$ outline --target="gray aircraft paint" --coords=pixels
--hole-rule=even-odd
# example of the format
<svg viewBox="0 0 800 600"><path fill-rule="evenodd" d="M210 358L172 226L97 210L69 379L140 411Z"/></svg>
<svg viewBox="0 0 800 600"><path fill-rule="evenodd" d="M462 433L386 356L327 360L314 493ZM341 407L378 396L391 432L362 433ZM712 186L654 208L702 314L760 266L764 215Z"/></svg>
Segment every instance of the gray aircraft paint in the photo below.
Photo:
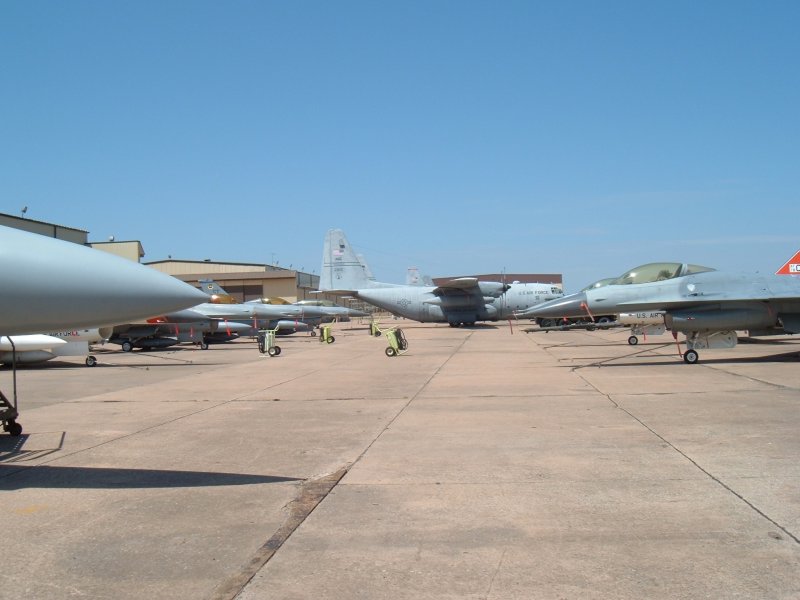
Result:
<svg viewBox="0 0 800 600"><path fill-rule="evenodd" d="M3 289L0 295L0 333L7 335L41 333L60 329L104 326L146 318L196 304L204 298L202 292L172 277L131 261L88 247L6 227L0 225L0 263L3 273Z"/></svg>
<svg viewBox="0 0 800 600"><path fill-rule="evenodd" d="M673 331L686 334L688 349L711 347L733 347L736 343L735 331L749 331L753 336L784 333L800 333L800 280L779 275L735 274L711 270L703 272L678 276L661 281L629 284L613 284L594 289L590 289L546 303L530 311L531 316L551 318L583 317L589 314L626 313L642 311L663 311L665 325ZM724 341L718 346L713 346L714 335ZM687 362L697 361L697 352L690 358Z"/></svg>
<svg viewBox="0 0 800 600"><path fill-rule="evenodd" d="M549 284L504 284L497 282L481 282L474 278L462 278L437 286L402 285L378 282L371 278L365 261L354 252L342 229L331 229L326 233L320 279L320 290L335 293L347 293L396 315L422 322L473 323L479 321L492 321L513 317L518 312L560 295L560 289Z"/></svg>

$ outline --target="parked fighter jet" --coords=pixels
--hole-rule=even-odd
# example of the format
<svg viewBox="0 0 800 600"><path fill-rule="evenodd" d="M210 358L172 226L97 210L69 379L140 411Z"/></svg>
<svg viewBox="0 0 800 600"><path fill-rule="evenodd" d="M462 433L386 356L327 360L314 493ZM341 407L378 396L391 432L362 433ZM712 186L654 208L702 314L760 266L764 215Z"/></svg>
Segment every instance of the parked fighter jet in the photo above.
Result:
<svg viewBox="0 0 800 600"><path fill-rule="evenodd" d="M633 269L606 286L577 293L544 304L531 311L533 316L554 318L573 317L596 314L650 311L662 311L665 326L674 333L685 333L687 349L683 356L685 363L694 364L700 359L697 350L707 348L733 348L738 342L736 330L748 330L751 335L769 335L800 332L800 280L775 275L745 274L731 274L696 265L677 263L650 263Z"/></svg>
<svg viewBox="0 0 800 600"><path fill-rule="evenodd" d="M473 277L458 278L436 286L390 284L377 282L370 274L364 263L352 249L343 231L339 229L332 229L327 232L324 245L320 284L320 291L351 295L399 316L422 322L448 322L451 326L472 325L479 321L492 321L514 317L516 313L537 304L562 295L559 287L548 284L509 284L480 281Z"/></svg>
<svg viewBox="0 0 800 600"><path fill-rule="evenodd" d="M80 245L6 227L0 225L0 263L3 269L3 282L0 297L0 335L9 336L13 353L14 335L44 333L71 328L98 327L142 318L192 305L203 299L201 292L174 278L125 259ZM15 388L12 403L0 392L0 419L4 430L13 435L20 435L23 429L16 420L18 416Z"/></svg>
<svg viewBox="0 0 800 600"><path fill-rule="evenodd" d="M639 343L638 335L662 335L666 330L663 319L663 313L659 311L646 311L635 313L605 314L585 314L579 317L565 318L535 317L534 320L540 327L524 329L525 333L533 333L555 331L606 329L626 327L631 331L627 341L631 346ZM582 289L581 292L606 286L614 282L617 278L606 278L597 281ZM518 314L518 318L530 318L538 306Z"/></svg>
<svg viewBox="0 0 800 600"><path fill-rule="evenodd" d="M202 349L207 349L206 336L211 334L217 330L217 321L199 312L189 309L185 309L153 317L136 323L122 324L114 326L108 341L114 344L119 344L124 352L129 352L136 348L147 350L166 348L182 342L190 342L200 345Z"/></svg>
<svg viewBox="0 0 800 600"><path fill-rule="evenodd" d="M267 316L272 315L268 325L262 325L260 329L277 329L278 334L285 334L309 330L315 335L313 328L323 322L328 323L338 319L348 319L352 317L368 316L367 313L338 305L330 301L322 300L305 300L293 303L285 302L275 302L271 299L262 298L248 301L240 305L246 307L258 306L254 310L260 315L259 319L263 318L265 311ZM226 305L235 304L235 300L216 282L212 280L200 280L201 289L211 296L211 304L222 304Z"/></svg>

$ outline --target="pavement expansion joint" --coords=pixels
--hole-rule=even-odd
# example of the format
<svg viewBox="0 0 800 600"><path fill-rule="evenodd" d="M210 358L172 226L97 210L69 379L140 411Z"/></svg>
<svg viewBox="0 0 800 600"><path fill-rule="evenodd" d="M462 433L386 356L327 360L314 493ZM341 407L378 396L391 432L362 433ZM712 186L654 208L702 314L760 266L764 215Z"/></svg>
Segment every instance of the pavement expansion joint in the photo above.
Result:
<svg viewBox="0 0 800 600"><path fill-rule="evenodd" d="M703 466L700 463L678 447L669 440L646 423L640 418L614 400L611 395L605 394L608 400L612 403L614 407L624 412L664 443L690 463L707 477L746 505L758 515L772 524L779 529L797 544L800 544L800 537L789 530L767 514L746 497Z"/></svg>
<svg viewBox="0 0 800 600"><path fill-rule="evenodd" d="M345 467L333 473L313 479L306 480L300 487L300 491L295 499L286 506L289 514L283 525L258 549L249 562L217 588L209 600L234 600L244 588L252 579L266 564L320 503L328 495L349 470Z"/></svg>

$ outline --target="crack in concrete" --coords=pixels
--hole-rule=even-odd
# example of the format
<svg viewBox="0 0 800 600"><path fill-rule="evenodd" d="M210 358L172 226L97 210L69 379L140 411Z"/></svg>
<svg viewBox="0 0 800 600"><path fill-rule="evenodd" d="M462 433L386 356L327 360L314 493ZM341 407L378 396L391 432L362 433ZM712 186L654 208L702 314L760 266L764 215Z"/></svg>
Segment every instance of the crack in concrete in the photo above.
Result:
<svg viewBox="0 0 800 600"><path fill-rule="evenodd" d="M656 431L641 419L630 411L622 406L613 399L610 394L605 394L579 373L578 374L583 380L600 394L607 398L610 403L616 408L622 411L637 422L674 451L690 462L693 466L710 479L746 505L757 514L772 524L784 533L796 543L800 545L800 538L767 514L759 508L752 502L705 468L698 462L662 435Z"/></svg>
<svg viewBox="0 0 800 600"><path fill-rule="evenodd" d="M335 472L318 478L305 481L301 486L300 492L287 506L289 514L282 526L261 546L247 563L236 573L232 575L214 591L208 600L234 600L244 589L247 585L268 562L296 530L328 495L348 471L348 467L344 467Z"/></svg>
<svg viewBox="0 0 800 600"><path fill-rule="evenodd" d="M471 332L462 342L408 400L351 464L332 474L304 483L300 493L288 506L290 514L286 521L272 537L260 548L249 562L217 588L209 600L234 600L292 534L330 493L350 469L357 464L374 444L391 426L400 416L410 404L428 385L432 380L470 338Z"/></svg>

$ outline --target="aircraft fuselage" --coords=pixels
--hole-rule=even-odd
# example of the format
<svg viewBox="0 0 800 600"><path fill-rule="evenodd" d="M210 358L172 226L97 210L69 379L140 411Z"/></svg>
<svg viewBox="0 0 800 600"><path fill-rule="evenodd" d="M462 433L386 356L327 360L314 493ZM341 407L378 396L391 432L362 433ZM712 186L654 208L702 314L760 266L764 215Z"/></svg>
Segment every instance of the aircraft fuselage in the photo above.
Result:
<svg viewBox="0 0 800 600"><path fill-rule="evenodd" d="M427 286L402 286L359 290L356 294L358 298L396 315L420 322L447 322L452 324L473 323L480 321L494 321L513 317L515 313L561 295L560 289L548 284L512 284L506 292L497 297L485 296L478 292L470 294L466 293L440 294L433 293L438 288Z"/></svg>

